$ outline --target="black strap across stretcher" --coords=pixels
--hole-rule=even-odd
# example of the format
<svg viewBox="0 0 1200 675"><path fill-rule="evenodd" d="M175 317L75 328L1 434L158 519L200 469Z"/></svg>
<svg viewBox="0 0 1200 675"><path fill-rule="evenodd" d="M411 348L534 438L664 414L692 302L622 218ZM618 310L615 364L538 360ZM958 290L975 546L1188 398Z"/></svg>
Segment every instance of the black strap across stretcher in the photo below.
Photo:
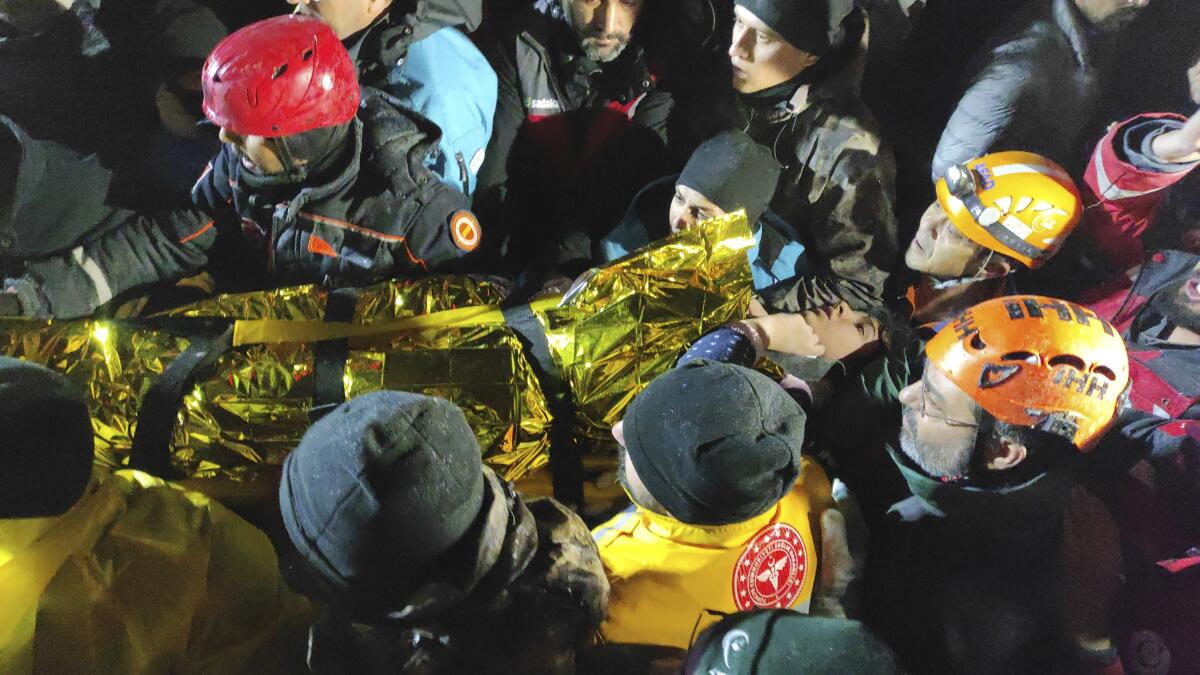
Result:
<svg viewBox="0 0 1200 675"><path fill-rule="evenodd" d="M199 319L182 318L138 320L131 322L151 329L164 330L196 337L157 379L142 398L130 459L131 467L165 478L176 478L170 459L172 437L183 397L194 387L198 375L215 364L218 358L232 349L234 321L229 319ZM582 445L574 433L576 414L570 388L557 371L542 324L527 304L503 309L506 325L516 333L532 369L542 388L552 415L550 461L555 497L567 505L583 505ZM319 341L314 344L314 400L309 412L310 423L316 421L345 401L344 374L349 351L348 338ZM359 294L359 289L345 288L329 293L324 321L344 323L352 321Z"/></svg>
<svg viewBox="0 0 1200 675"><path fill-rule="evenodd" d="M164 478L179 478L170 461L170 450L173 433L182 399L193 387L198 373L212 366L218 358L232 348L234 322L229 320L183 319L164 319L159 320L131 322L151 328L195 336L191 343L163 372L143 396L137 418L137 423L130 454L130 467Z"/></svg>

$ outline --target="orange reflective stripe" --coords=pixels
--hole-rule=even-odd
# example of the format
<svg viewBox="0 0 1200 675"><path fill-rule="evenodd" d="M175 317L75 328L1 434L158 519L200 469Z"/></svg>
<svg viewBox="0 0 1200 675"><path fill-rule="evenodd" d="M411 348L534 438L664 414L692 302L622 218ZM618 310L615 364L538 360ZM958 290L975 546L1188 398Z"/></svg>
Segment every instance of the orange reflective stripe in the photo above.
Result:
<svg viewBox="0 0 1200 675"><path fill-rule="evenodd" d="M307 248L309 252L323 256L337 258L338 254L331 244L318 236L310 234Z"/></svg>
<svg viewBox="0 0 1200 675"><path fill-rule="evenodd" d="M186 244L214 227L214 221L211 220L197 231L179 240L179 243Z"/></svg>

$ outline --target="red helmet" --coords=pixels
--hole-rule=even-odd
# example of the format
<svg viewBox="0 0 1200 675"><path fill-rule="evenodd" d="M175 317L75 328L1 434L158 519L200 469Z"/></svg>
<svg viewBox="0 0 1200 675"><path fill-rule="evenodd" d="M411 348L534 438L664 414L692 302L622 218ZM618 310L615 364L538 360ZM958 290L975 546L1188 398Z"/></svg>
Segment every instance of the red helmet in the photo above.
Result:
<svg viewBox="0 0 1200 675"><path fill-rule="evenodd" d="M233 33L219 43L208 57L203 70L204 113L210 121L237 134L270 137L290 136L315 129L347 123L355 116L361 96L356 67L331 27L318 19L293 15L285 15L254 23Z"/></svg>

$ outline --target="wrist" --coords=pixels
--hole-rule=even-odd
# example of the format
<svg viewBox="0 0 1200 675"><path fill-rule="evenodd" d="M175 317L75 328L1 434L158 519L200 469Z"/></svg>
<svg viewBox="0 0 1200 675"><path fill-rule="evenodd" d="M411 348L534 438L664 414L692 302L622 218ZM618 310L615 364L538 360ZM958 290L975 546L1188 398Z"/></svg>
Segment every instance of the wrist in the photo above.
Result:
<svg viewBox="0 0 1200 675"><path fill-rule="evenodd" d="M1149 148L1155 159L1164 163L1180 164L1193 162L1200 158L1200 153L1193 148L1181 147L1179 140L1179 131L1175 130L1156 135L1151 139Z"/></svg>
<svg viewBox="0 0 1200 675"><path fill-rule="evenodd" d="M761 359L769 347L769 338L761 326L752 320L736 320L725 324L728 328L748 339L751 343L755 351L756 359Z"/></svg>

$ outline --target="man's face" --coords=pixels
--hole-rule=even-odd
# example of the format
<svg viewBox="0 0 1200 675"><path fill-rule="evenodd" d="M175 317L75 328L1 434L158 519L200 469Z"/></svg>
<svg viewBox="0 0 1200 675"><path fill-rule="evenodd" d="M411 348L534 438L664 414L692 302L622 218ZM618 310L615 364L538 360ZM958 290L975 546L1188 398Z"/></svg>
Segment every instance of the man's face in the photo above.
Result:
<svg viewBox="0 0 1200 675"><path fill-rule="evenodd" d="M1191 272L1189 276L1171 284L1158 293L1155 299L1157 306L1170 321L1179 327L1195 332L1200 332L1200 263Z"/></svg>
<svg viewBox="0 0 1200 675"><path fill-rule="evenodd" d="M633 30L642 11L645 0L562 0L570 23L580 41L581 48L590 59L600 63L606 63L615 60L629 44Z"/></svg>
<svg viewBox="0 0 1200 675"><path fill-rule="evenodd" d="M839 360L858 351L865 346L878 342L881 338L879 321L867 314L851 309L847 303L843 302L833 307L826 307L805 311L802 315L817 337L821 345L825 347L824 359Z"/></svg>
<svg viewBox="0 0 1200 675"><path fill-rule="evenodd" d="M240 156L242 167L247 170L259 174L270 175L282 173L285 169L282 161L269 140L261 136L242 136L222 127L219 138L224 142L234 146Z"/></svg>
<svg viewBox="0 0 1200 675"><path fill-rule="evenodd" d="M906 265L913 270L940 279L951 279L968 277L976 273L987 252L984 248L964 236L948 218L939 202L935 200L922 216L918 230L905 254Z"/></svg>
<svg viewBox="0 0 1200 675"><path fill-rule="evenodd" d="M669 212L669 221L671 232L675 233L694 226L697 222L726 214L724 210L710 201L703 195L694 189L684 185L677 185Z"/></svg>
<svg viewBox="0 0 1200 675"><path fill-rule="evenodd" d="M818 58L791 45L748 10L739 5L735 7L735 21L731 46L728 52L733 69L733 86L739 93L750 94L774 87L795 77L817 62Z"/></svg>
<svg viewBox="0 0 1200 675"><path fill-rule="evenodd" d="M368 27L385 10L390 6L392 0L286 0L295 7L295 13L323 20L331 27L340 39L344 39Z"/></svg>
<svg viewBox="0 0 1200 675"><path fill-rule="evenodd" d="M1077 5L1088 17L1094 23L1104 24L1105 27L1114 28L1122 27L1134 18L1140 10L1149 4L1149 0L1075 0Z"/></svg>
<svg viewBox="0 0 1200 675"><path fill-rule="evenodd" d="M900 392L899 399L903 407L903 421L900 434L901 450L927 474L932 477L961 476L967 472L976 440L978 419L974 402L937 367L927 362L922 381L912 384Z"/></svg>

